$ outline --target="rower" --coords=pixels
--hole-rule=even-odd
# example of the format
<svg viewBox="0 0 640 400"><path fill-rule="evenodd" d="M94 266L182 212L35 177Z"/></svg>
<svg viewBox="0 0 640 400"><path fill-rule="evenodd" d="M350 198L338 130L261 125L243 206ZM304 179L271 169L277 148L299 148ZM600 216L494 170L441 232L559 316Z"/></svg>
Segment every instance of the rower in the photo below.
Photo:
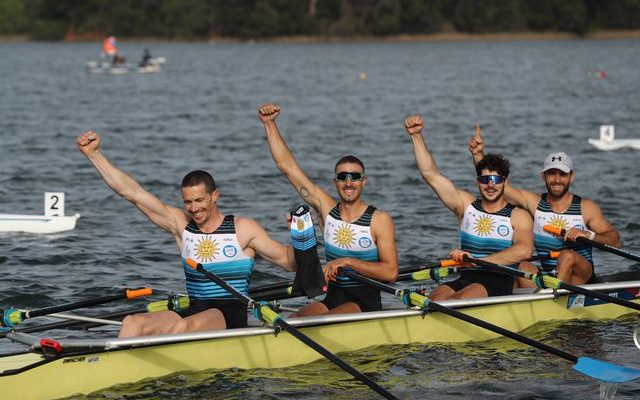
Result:
<svg viewBox="0 0 640 400"><path fill-rule="evenodd" d="M102 57L108 57L112 59L112 61L117 54L118 54L118 50L116 40L117 39L113 36L109 36L103 40L102 47L102 51L101 53Z"/></svg>
<svg viewBox="0 0 640 400"><path fill-rule="evenodd" d="M544 161L541 176L548 192L540 194L506 185L504 192L507 201L527 211L534 219L533 231L535 248L539 256L546 256L551 251L561 251L559 257L555 259L546 257L540 258L543 271L551 273L562 281L575 285L598 282L594 267L591 246L577 242L576 238L583 237L604 244L616 247L622 246L618 232L604 216L600 208L594 201L571 193L569 188L576 178L572 160L564 151L548 154ZM469 140L469 149L476 164L484 158L484 142L478 125L475 136ZM557 237L543 230L544 225L552 225L566 230L564 237ZM539 268L528 262L524 262L519 267L525 271L537 273ZM534 283L526 279L518 278L517 282L519 287L533 287Z"/></svg>
<svg viewBox="0 0 640 400"><path fill-rule="evenodd" d="M364 203L360 196L367 182L364 165L358 158L350 155L342 158L335 165L334 183L339 197L339 202L310 180L301 169L281 136L275 120L280 115L280 108L277 104L263 104L259 109L259 118L263 123L270 150L278 169L286 177L303 200L316 210L319 216L319 222L324 234L325 250L327 263L324 268L324 275L328 283L328 292L324 300L306 305L296 315L301 316L369 311L377 311L381 309L380 290L363 284L341 275L341 269L352 270L371 278L387 282L394 282L398 274L398 266L394 227L393 221L388 214Z"/></svg>
<svg viewBox="0 0 640 400"><path fill-rule="evenodd" d="M139 67L145 67L151 64L150 59L151 61L152 57L148 48L145 48L144 51L142 58L139 64Z"/></svg>
<svg viewBox="0 0 640 400"><path fill-rule="evenodd" d="M166 311L130 315L124 319L119 336L123 337L222 329L243 327L247 326L247 307L224 289L187 265L186 260L192 257L207 269L219 274L241 293L248 294L249 276L253 269L254 259L257 254L289 271L296 271L296 264L292 247L287 247L272 239L258 223L251 219L222 213L217 204L220 194L211 175L201 170L189 172L182 181L181 190L184 205L182 209L165 204L158 198L145 190L131 177L113 165L102 153L100 147L101 137L93 131L87 131L77 137L77 146L100 173L105 182L114 192L133 204L153 223L173 236L181 254L190 304L188 309L180 312Z"/></svg>
<svg viewBox="0 0 640 400"><path fill-rule="evenodd" d="M457 215L460 231L461 248L450 251L450 258L461 261L465 255L504 265L514 265L531 256L533 247L532 222L531 217L523 210L515 208L507 203L503 196L504 188L507 184L509 173L509 161L501 155L488 155L483 162L476 165L477 181L480 197L458 188L450 180L440 173L427 147L422 134L424 123L422 117L415 115L406 118L404 122L405 128L412 140L414 152L419 171L427 184L432 188L444 205ZM495 296L512 294L514 283L514 276L485 271L478 267L472 269L462 268L459 279L437 286L431 293L429 297L434 300L441 300Z"/></svg>

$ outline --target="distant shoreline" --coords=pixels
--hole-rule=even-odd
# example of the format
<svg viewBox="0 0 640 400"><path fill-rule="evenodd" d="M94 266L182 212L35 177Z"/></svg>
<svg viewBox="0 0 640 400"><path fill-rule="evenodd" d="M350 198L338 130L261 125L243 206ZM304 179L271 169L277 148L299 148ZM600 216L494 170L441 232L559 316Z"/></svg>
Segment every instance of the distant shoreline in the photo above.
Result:
<svg viewBox="0 0 640 400"><path fill-rule="evenodd" d="M373 43L377 42L390 43L435 42L491 41L558 41L581 40L615 40L640 39L640 30L600 30L581 37L572 33L562 32L506 32L478 34L455 32L443 32L425 35L407 35L409 34L386 36L295 36L276 37L252 39L221 37L215 37L208 39L187 40L183 39L149 38L136 38L118 37L121 42L188 42L228 43L288 43L292 44L335 43ZM38 40L30 40L27 35L0 35L0 43L8 43L35 42ZM93 35L85 37L79 36L54 42L92 42L101 41Z"/></svg>

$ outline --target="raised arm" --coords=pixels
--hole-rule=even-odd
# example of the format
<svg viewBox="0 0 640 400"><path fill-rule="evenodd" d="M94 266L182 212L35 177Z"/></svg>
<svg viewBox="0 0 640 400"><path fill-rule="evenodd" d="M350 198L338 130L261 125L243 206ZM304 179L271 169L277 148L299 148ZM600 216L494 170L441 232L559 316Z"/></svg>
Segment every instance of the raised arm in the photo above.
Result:
<svg viewBox="0 0 640 400"><path fill-rule="evenodd" d="M406 130L412 140L414 153L418 168L423 179L435 192L443 204L457 215L459 220L462 218L466 205L471 203L475 197L472 194L456 188L453 182L440 173L427 147L422 134L422 130L424 126L423 118L418 115L414 115L406 118L404 124Z"/></svg>
<svg viewBox="0 0 640 400"><path fill-rule="evenodd" d="M336 202L330 195L312 182L305 174L299 166L295 158L283 139L278 128L275 120L280 115L280 108L277 104L268 103L261 105L258 111L260 119L264 125L265 133L267 138L270 151L278 169L289 181L304 201L311 206L319 213L321 218L327 215Z"/></svg>
<svg viewBox="0 0 640 400"><path fill-rule="evenodd" d="M297 271L297 266L292 246L285 246L279 242L271 238L261 225L252 219L240 217L236 217L235 221L236 225L236 233L241 244L246 244L245 251L248 247L252 252L256 253L268 261L281 267L288 271Z"/></svg>
<svg viewBox="0 0 640 400"><path fill-rule="evenodd" d="M520 189L511 186L508 179L504 188L504 195L506 200L511 204L526 210L532 215L534 214L539 200L539 195L533 192ZM468 148L473 158L474 166L478 164L484 157L484 140L481 134L480 124L477 122L475 135L469 140Z"/></svg>
<svg viewBox="0 0 640 400"><path fill-rule="evenodd" d="M373 216L371 224L371 232L378 248L379 261L373 262L347 257L336 259L331 261L326 264L324 270L326 281L335 280L339 273L339 269L343 267L349 267L361 274L373 279L388 282L393 282L397 279L398 271L398 261L395 237L395 228L391 217L386 213L376 210Z"/></svg>
<svg viewBox="0 0 640 400"><path fill-rule="evenodd" d="M76 143L78 149L82 152L98 171L109 188L122 197L137 207L149 220L162 229L171 233L178 241L186 221L183 211L177 208L165 205L160 199L143 189L133 178L114 166L100 151L101 137L93 131L87 131L78 136Z"/></svg>

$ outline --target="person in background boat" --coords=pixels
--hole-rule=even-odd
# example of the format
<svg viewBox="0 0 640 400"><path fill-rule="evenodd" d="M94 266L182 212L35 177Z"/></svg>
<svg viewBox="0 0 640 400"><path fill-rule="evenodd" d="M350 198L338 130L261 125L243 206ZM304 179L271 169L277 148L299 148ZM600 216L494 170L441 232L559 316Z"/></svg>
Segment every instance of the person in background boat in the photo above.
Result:
<svg viewBox="0 0 640 400"><path fill-rule="evenodd" d="M367 182L364 164L357 158L351 155L341 158L335 165L333 181L339 197L339 202L310 180L301 169L279 132L276 122L281 110L277 104L268 103L259 107L258 113L264 127L270 150L279 171L286 177L303 200L316 210L324 236L326 257L327 262L324 268L324 274L328 284L328 292L323 301L309 304L301 309L296 316L376 311L381 309L380 290L361 284L341 275L341 269L349 269L368 277L387 282L395 281L398 274L398 265L394 223L388 214L364 203L361 194Z"/></svg>
<svg viewBox="0 0 640 400"><path fill-rule="evenodd" d="M440 173L428 149L422 134L424 122L421 116L415 115L406 118L404 122L405 129L412 139L414 153L418 168L424 180L434 191L443 204L457 216L460 229L460 240L461 248L451 251L450 258L461 262L464 254L502 265L516 265L521 261L530 257L533 249L532 219L524 210L509 205L504 198L503 193L509 174L509 161L501 155L490 155L476 166L477 181L480 197L458 188L446 177ZM433 300L472 298L513 294L514 276L486 271L479 267L461 269L460 278L437 286L428 296Z"/></svg>
<svg viewBox="0 0 640 400"><path fill-rule="evenodd" d="M128 315L123 321L119 336L124 337L245 327L247 323L247 308L218 285L210 281L202 274L191 269L186 263L186 258L192 258L201 263L207 269L217 273L244 294L248 294L249 276L253 269L254 259L257 254L289 271L296 271L296 265L292 247L287 247L272 239L256 221L248 218L223 214L217 205L220 194L211 175L204 171L198 170L188 173L182 181L181 190L184 205L182 209L165 204L157 197L146 191L131 177L113 165L100 150L101 137L93 131L86 131L77 138L77 146L99 172L106 183L114 192L133 204L153 223L173 236L181 253L190 305L188 309L178 312L168 311Z"/></svg>
<svg viewBox="0 0 640 400"><path fill-rule="evenodd" d="M126 61L125 57L119 53L117 46L117 39L113 36L109 36L103 40L103 44L102 49L101 56L110 58L112 66L116 66L125 63Z"/></svg>
<svg viewBox="0 0 640 400"><path fill-rule="evenodd" d="M112 60L117 53L118 55L118 50L116 42L116 38L113 36L109 36L103 40L102 47L102 51L101 55L104 57L108 57Z"/></svg>
<svg viewBox="0 0 640 400"><path fill-rule="evenodd" d="M150 49L145 48L144 51L142 58L139 64L139 67L145 67L149 65L150 65L150 61L152 58L151 54L149 50Z"/></svg>
<svg viewBox="0 0 640 400"><path fill-rule="evenodd" d="M622 246L618 232L604 216L600 208L594 201L581 197L570 192L570 187L575 178L572 159L565 152L556 152L548 155L544 161L541 176L547 191L542 194L516 188L507 183L504 190L506 201L527 211L534 219L533 231L535 248L538 256L547 256L550 251L561 251L558 259L541 258L542 270L552 274L562 281L575 285L598 282L594 267L591 246L576 242L576 238L583 237L616 247ZM484 141L478 124L475 136L470 139L468 147L476 164L484 158ZM564 238L559 238L543 230L544 225L550 225L567 230ZM528 262L524 262L519 266L523 270L535 273L540 272L536 266ZM534 287L534 282L518 277L517 282L519 287Z"/></svg>

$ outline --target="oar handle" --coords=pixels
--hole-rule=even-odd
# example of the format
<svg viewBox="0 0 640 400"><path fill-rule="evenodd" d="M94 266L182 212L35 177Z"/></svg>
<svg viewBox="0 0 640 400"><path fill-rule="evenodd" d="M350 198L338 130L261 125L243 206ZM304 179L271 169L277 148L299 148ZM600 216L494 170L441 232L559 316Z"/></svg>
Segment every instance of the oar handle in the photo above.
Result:
<svg viewBox="0 0 640 400"><path fill-rule="evenodd" d="M125 295L126 299L133 299L137 298L151 295L153 293L152 288L148 287L143 288L131 289L126 289L125 291Z"/></svg>
<svg viewBox="0 0 640 400"><path fill-rule="evenodd" d="M601 250L609 252L635 261L640 261L640 255L636 254L605 244L583 237L578 237L575 241L595 247ZM565 229L555 227L551 225L544 225L543 228L545 231L558 236L563 236L567 233Z"/></svg>

